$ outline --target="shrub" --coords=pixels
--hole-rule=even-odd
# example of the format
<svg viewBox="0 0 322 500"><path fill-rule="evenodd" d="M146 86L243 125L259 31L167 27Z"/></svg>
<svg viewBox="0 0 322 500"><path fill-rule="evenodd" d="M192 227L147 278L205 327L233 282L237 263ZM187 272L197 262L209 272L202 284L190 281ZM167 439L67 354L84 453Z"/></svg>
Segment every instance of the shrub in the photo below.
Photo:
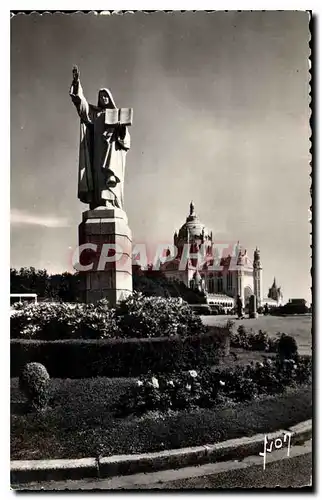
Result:
<svg viewBox="0 0 322 500"><path fill-rule="evenodd" d="M18 310L11 316L11 338L37 339L52 340L74 338L107 338L117 336L117 327L115 319L115 310L109 309L105 302L100 302L95 305L89 304L47 303L29 304L28 306Z"/></svg>
<svg viewBox="0 0 322 500"><path fill-rule="evenodd" d="M233 347L242 348L246 350L250 350L251 346L250 339L253 334L253 332L248 333L245 328L244 325L240 325L237 330L237 333L233 334L232 335L231 342L231 346Z"/></svg>
<svg viewBox="0 0 322 500"><path fill-rule="evenodd" d="M188 304L176 298L151 297L147 297L140 293L134 293L121 303L117 309L116 312L120 334L125 337L135 337L133 338L172 336L177 335L184 336L202 333L207 331L199 316L195 315Z"/></svg>
<svg viewBox="0 0 322 500"><path fill-rule="evenodd" d="M283 359L297 359L298 355L298 349L296 340L291 336L283 333L281 333L277 345L277 352L279 357Z"/></svg>
<svg viewBox="0 0 322 500"><path fill-rule="evenodd" d="M238 327L237 333L232 334L231 341L231 347L241 348L247 350L251 350L271 352L277 352L279 343L279 339L276 337L270 337L267 333L260 330L256 334L252 329L248 332L245 328L243 324Z"/></svg>
<svg viewBox="0 0 322 500"><path fill-rule="evenodd" d="M183 372L174 373L169 376L158 374L157 376L150 373L146 376L141 378L137 382L135 386L130 388L129 392L123 395L116 407L117 412L119 416L131 413L142 413L148 411L165 411L172 410L177 411L200 406L202 395L201 385L197 371L193 370Z"/></svg>
<svg viewBox="0 0 322 500"><path fill-rule="evenodd" d="M283 306L272 308L270 310L270 314L273 315L285 315L302 314L306 314L309 312L309 308L304 304L300 303L288 303Z"/></svg>
<svg viewBox="0 0 322 500"><path fill-rule="evenodd" d="M294 365L295 373L295 379L296 383L300 384L304 384L309 383L312 381L312 358L309 356L299 356Z"/></svg>
<svg viewBox="0 0 322 500"><path fill-rule="evenodd" d="M195 315L187 303L183 302L179 299L172 298L168 299L160 297L146 297L139 293L134 293L114 309L110 308L106 300L100 301L96 304L76 304L60 303L56 304L46 303L32 304L18 310L11 316L11 338L58 340L79 338L88 339L117 338L142 338L180 335L182 337L206 332L207 328L202 322L199 316Z"/></svg>
<svg viewBox="0 0 322 500"><path fill-rule="evenodd" d="M46 366L53 377L82 378L100 376L137 376L151 371L165 373L175 370L195 368L204 365L215 365L227 351L227 341L229 341L229 330L224 326L211 327L209 333L182 338L178 336L146 339L117 339L83 340L46 341L26 340L11 340L11 376L17 376L26 362L40 362Z"/></svg>
<svg viewBox="0 0 322 500"><path fill-rule="evenodd" d="M130 387L128 392L124 394L116 408L117 414L122 416L132 413L141 413L152 410L161 411L191 409L196 407L211 408L228 399L234 401L247 401L262 395L281 393L288 387L297 384L310 383L312 369L311 360L306 358L300 358L296 364L294 360L282 360L278 357L275 360L266 357L262 363L251 363L245 367L241 366L219 370L204 369L175 372L165 375L150 372L147 377L141 377L135 386Z"/></svg>
<svg viewBox="0 0 322 500"><path fill-rule="evenodd" d="M73 338L94 339L101 339L116 338L121 337L115 313L115 309L109 307L107 300L102 300L94 304L90 304L82 305L76 309L75 314L79 316L73 318L73 323L77 325L73 333Z"/></svg>
<svg viewBox="0 0 322 500"><path fill-rule="evenodd" d="M45 366L39 363L33 362L25 365L25 366L20 375L19 380L19 387L24 393L27 398L29 403L33 408L38 409L42 409L46 407L48 401L49 383L50 378Z"/></svg>

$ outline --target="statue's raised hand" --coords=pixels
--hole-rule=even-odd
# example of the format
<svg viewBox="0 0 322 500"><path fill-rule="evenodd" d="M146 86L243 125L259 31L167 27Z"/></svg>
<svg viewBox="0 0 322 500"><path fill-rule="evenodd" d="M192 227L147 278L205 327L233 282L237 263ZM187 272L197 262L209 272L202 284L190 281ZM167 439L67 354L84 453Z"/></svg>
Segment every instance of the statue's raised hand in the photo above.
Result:
<svg viewBox="0 0 322 500"><path fill-rule="evenodd" d="M79 81L79 71L77 66L75 65L74 64L72 72L73 74L73 82L75 82L75 83Z"/></svg>

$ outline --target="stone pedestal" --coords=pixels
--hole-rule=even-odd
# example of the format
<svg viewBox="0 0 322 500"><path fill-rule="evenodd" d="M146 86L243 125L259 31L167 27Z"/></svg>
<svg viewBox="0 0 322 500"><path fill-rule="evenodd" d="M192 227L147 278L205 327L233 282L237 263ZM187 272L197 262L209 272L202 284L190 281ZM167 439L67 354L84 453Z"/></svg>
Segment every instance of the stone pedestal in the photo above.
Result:
<svg viewBox="0 0 322 500"><path fill-rule="evenodd" d="M79 256L81 283L81 295L84 302L89 303L94 303L105 297L112 306L132 293L132 234L129 228L126 214L123 210L111 207L99 207L95 209L83 212L83 219L79 227Z"/></svg>
<svg viewBox="0 0 322 500"><path fill-rule="evenodd" d="M251 295L249 299L249 318L257 318L258 316L256 302L256 297L255 295Z"/></svg>

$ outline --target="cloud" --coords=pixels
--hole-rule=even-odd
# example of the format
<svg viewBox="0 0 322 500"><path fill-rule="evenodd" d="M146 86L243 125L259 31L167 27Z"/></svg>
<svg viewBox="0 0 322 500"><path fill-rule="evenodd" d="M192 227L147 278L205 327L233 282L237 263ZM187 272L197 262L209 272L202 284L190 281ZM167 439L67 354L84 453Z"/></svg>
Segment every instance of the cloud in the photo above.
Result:
<svg viewBox="0 0 322 500"><path fill-rule="evenodd" d="M11 225L17 226L28 225L36 225L44 227L51 228L68 227L69 223L67 218L59 217L52 215L36 215L32 213L23 210L15 209L11 209Z"/></svg>

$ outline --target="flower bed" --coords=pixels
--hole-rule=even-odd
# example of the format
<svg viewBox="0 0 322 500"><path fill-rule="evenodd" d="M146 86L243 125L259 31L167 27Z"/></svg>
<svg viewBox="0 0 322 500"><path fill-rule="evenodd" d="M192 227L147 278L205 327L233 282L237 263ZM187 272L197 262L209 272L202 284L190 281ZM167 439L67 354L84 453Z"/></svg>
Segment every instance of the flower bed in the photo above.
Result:
<svg viewBox="0 0 322 500"><path fill-rule="evenodd" d="M312 372L312 363L311 358L298 356L296 360L277 357L273 359L264 358L262 363L251 363L244 367L238 366L233 368L221 370L202 369L198 374L195 370L177 372L167 375L149 375L140 379L135 387L131 387L119 403L117 410L121 416L133 413L143 413L149 411L161 411L191 409L198 407L203 408L211 408L228 399L232 401L241 401L250 400L260 396L281 393L288 387L298 384L310 383Z"/></svg>
<svg viewBox="0 0 322 500"><path fill-rule="evenodd" d="M31 304L24 307L17 307L15 312L11 317L11 338L43 340L127 338L168 337L178 335L182 337L205 333L207 329L203 324L199 316L195 315L188 304L173 298L168 299L160 297L146 297L139 293L135 293L119 304L116 309L110 308L107 301L103 300L95 304L69 304L63 303L53 304L47 303Z"/></svg>
<svg viewBox="0 0 322 500"><path fill-rule="evenodd" d="M131 379L116 379L96 378L79 380L61 379L51 379L51 393L50 406L45 412L35 413L24 413L23 408L25 399L18 388L18 380L13 378L11 397L12 404L11 429L11 459L15 460L95 457L99 455L108 456L118 454L150 452L183 447L203 445L260 433L264 434L289 427L312 417L312 389L309 385L288 389L280 395L266 396L242 403L227 401L213 408L163 413L157 412L149 412L139 416L130 416L126 418L115 418L113 409L124 392L136 383Z"/></svg>

